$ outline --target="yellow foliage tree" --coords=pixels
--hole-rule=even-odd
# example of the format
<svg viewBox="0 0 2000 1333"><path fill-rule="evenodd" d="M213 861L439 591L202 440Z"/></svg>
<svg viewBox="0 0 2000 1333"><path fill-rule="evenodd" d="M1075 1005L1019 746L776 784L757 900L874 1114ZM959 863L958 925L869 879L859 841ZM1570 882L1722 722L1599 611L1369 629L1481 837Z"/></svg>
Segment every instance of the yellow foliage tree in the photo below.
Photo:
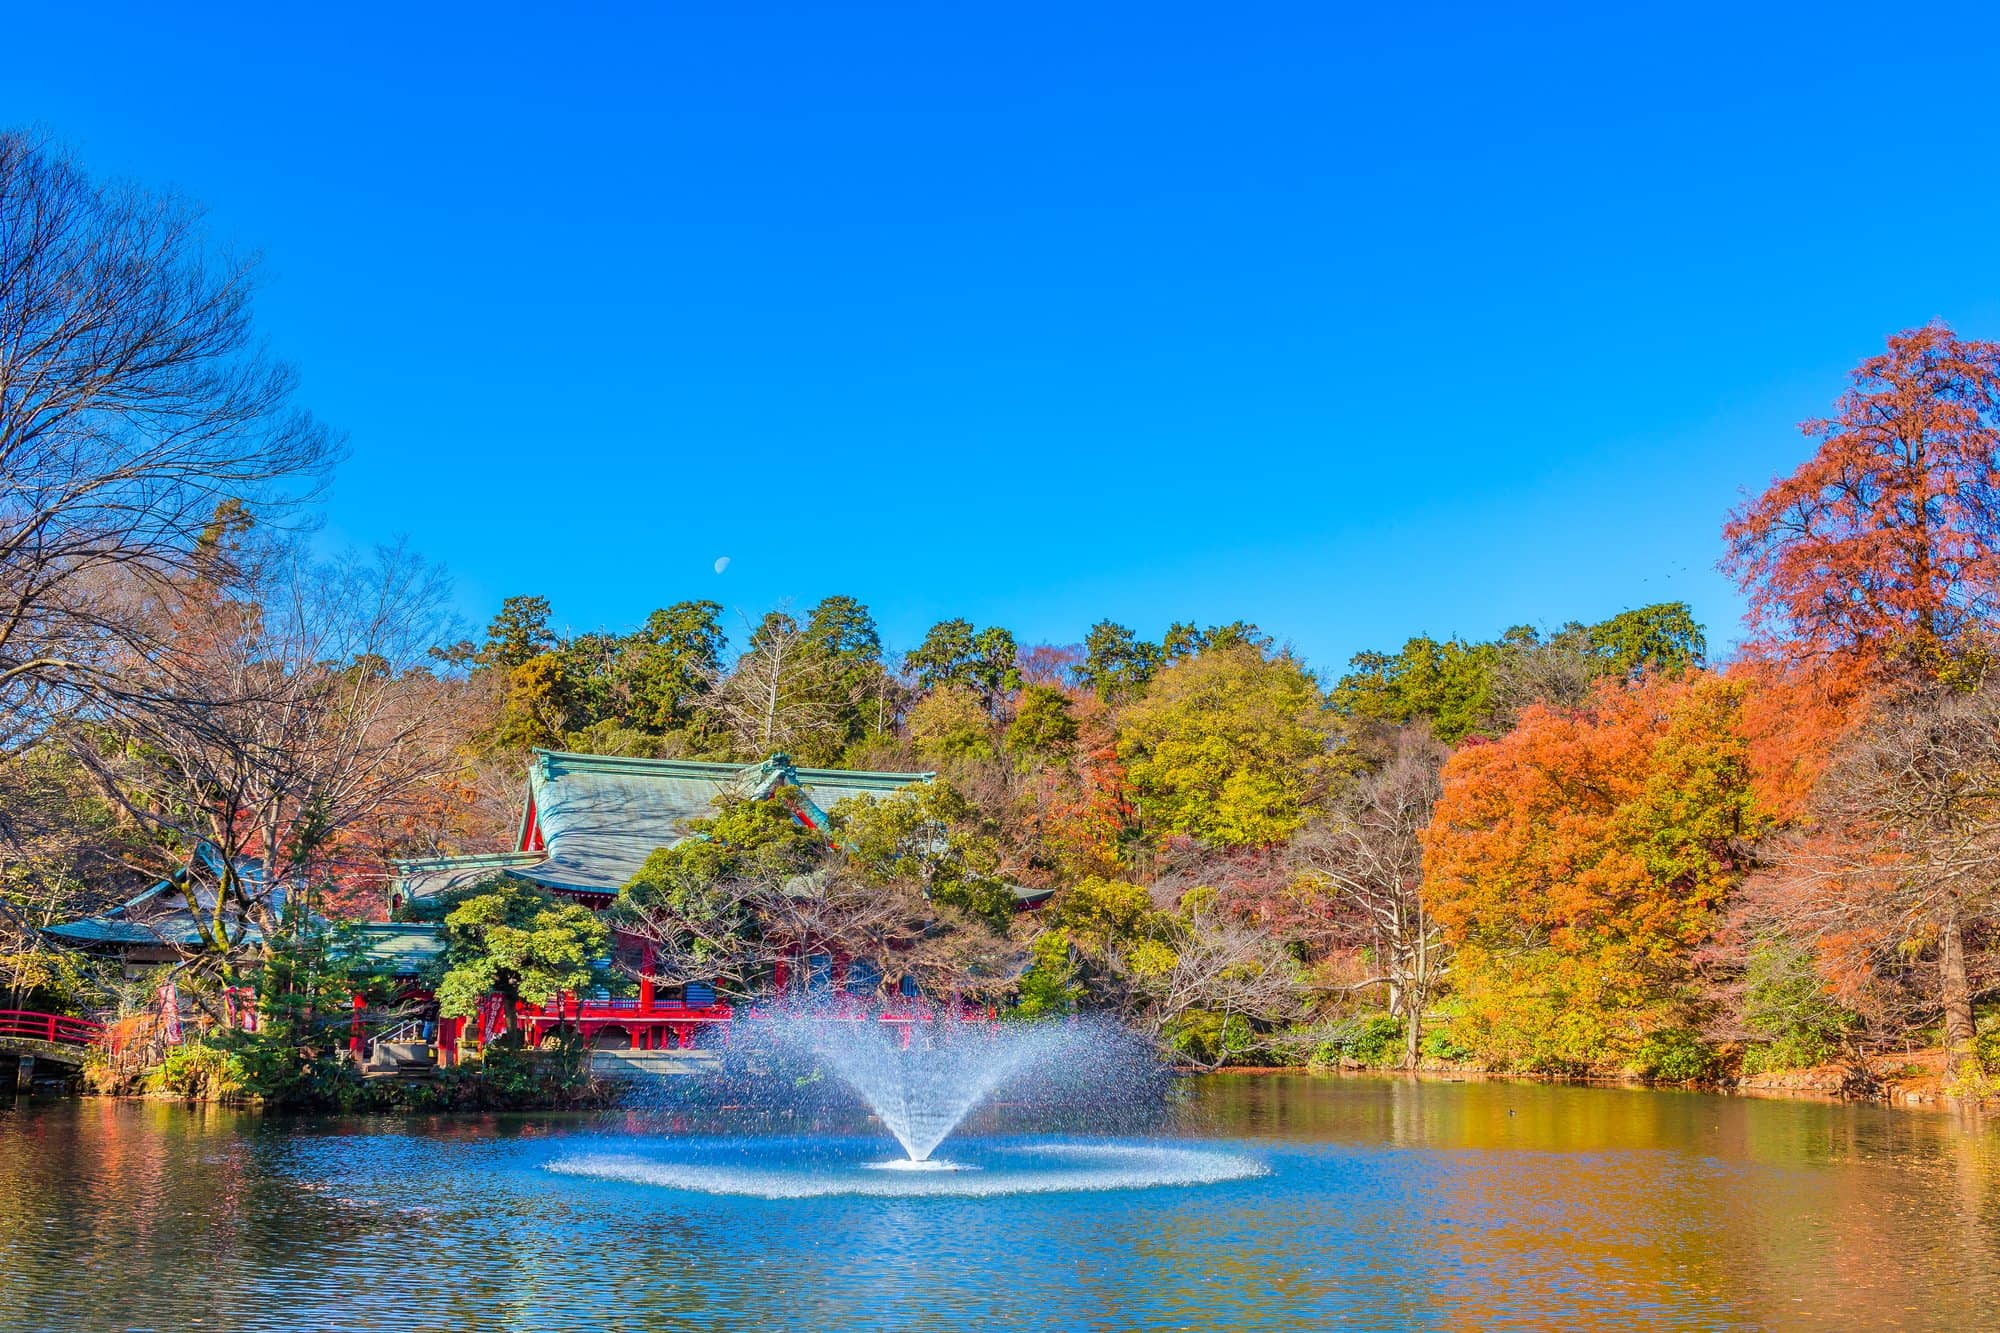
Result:
<svg viewBox="0 0 2000 1333"><path fill-rule="evenodd" d="M1278 844L1301 826L1310 803L1321 793L1331 768L1329 720L1318 685L1297 661L1285 655L1268 658L1257 647L1241 643L1205 652L1160 671L1143 698L1128 706L1118 720L1118 757L1125 762L1141 815L1158 830L1228 847L1257 847Z"/></svg>

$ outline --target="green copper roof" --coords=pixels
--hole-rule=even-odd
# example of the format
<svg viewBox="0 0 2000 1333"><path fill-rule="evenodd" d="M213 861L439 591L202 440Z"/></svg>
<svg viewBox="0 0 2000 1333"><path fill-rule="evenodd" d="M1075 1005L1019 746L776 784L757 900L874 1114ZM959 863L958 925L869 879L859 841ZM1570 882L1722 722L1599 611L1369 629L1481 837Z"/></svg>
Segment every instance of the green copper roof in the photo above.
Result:
<svg viewBox="0 0 2000 1333"><path fill-rule="evenodd" d="M472 887L508 869L535 865L545 859L541 852L500 852L461 856L403 860L395 863L397 877L392 892L393 905Z"/></svg>
<svg viewBox="0 0 2000 1333"><path fill-rule="evenodd" d="M552 888L613 895L627 883L653 851L676 844L687 836L691 822L714 815L716 797L730 794L756 800L782 784L797 784L822 811L851 796L878 795L933 778L932 773L890 773L794 768L783 754L749 765L680 760L651 760L536 750L529 766L529 794L549 857L542 864L512 872Z"/></svg>
<svg viewBox="0 0 2000 1333"><path fill-rule="evenodd" d="M359 950L366 958L398 975L413 975L445 951L446 945L442 925L434 923L364 923L351 928Z"/></svg>
<svg viewBox="0 0 2000 1333"><path fill-rule="evenodd" d="M714 815L716 798L727 795L759 800L781 785L797 785L822 812L849 797L879 795L934 778L931 772L905 773L796 768L784 754L750 765L684 760L661 760L533 750L521 831L525 840L530 814L541 833L547 853L516 852L399 863L399 893L404 900L435 895L502 871L558 890L613 896L629 881L652 852L684 840L693 821Z"/></svg>
<svg viewBox="0 0 2000 1333"><path fill-rule="evenodd" d="M190 873L184 868L153 884L121 905L98 915L44 927L43 933L83 945L203 947L208 942L209 919L216 901L216 886L206 878L195 881L194 898L201 915L200 921L189 909L183 887ZM254 944L262 940L261 931L231 908L223 914L232 937L240 931L244 943ZM237 875L261 891L264 875L262 862L246 857L237 863ZM205 843L196 848L196 857L213 873L221 873L221 858ZM287 896L283 885L271 887L267 895L272 911L282 913Z"/></svg>

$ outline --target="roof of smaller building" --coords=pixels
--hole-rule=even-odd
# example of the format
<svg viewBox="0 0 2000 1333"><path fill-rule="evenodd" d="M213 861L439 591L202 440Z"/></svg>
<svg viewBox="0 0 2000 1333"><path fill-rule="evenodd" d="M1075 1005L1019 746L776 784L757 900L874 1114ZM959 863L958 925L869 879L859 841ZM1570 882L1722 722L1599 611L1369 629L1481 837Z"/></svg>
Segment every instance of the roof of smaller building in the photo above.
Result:
<svg viewBox="0 0 2000 1333"><path fill-rule="evenodd" d="M207 919L214 910L217 888L211 880L197 879L192 893L203 920L190 911L183 887L191 873L184 868L152 885L124 903L101 914L43 927L44 933L82 945L202 947L208 942ZM251 886L261 886L265 874L262 862L247 858L237 862L236 873ZM237 920L225 909L232 935L241 927L243 943L256 944L263 938L255 923ZM196 857L213 875L221 875L221 858L205 843L197 848ZM269 890L272 911L283 912L286 892L281 884Z"/></svg>
<svg viewBox="0 0 2000 1333"><path fill-rule="evenodd" d="M536 865L545 859L545 853L515 851L399 861L396 865L398 876L397 897L403 901L427 898L478 885L501 871Z"/></svg>
<svg viewBox="0 0 2000 1333"><path fill-rule="evenodd" d="M397 975L414 975L442 954L448 945L440 923L362 923L351 928L359 951L371 961L386 967Z"/></svg>
<svg viewBox="0 0 2000 1333"><path fill-rule="evenodd" d="M532 752L519 838L524 847L539 836L543 849L400 861L397 899L404 903L470 887L501 873L572 893L615 897L655 850L674 846L689 836L692 821L713 816L718 796L763 799L784 784L799 787L816 813L856 796L877 796L934 779L934 772L891 772L798 768L782 753L754 765L592 755L538 749ZM1050 897L1051 890L1009 885L1021 906L1035 906Z"/></svg>

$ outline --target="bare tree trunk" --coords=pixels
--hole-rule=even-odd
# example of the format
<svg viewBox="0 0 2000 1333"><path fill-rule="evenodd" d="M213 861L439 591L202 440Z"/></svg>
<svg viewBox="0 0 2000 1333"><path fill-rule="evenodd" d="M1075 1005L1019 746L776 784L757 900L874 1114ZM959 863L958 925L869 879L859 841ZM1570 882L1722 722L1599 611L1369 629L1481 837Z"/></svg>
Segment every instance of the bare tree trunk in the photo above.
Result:
<svg viewBox="0 0 2000 1333"><path fill-rule="evenodd" d="M1957 901L1953 898L1940 925L1939 960L1945 1043L1954 1069L1973 1058L1975 1035L1970 986L1967 973L1962 926Z"/></svg>
<svg viewBox="0 0 2000 1333"><path fill-rule="evenodd" d="M1420 906L1415 910L1414 957L1411 973L1414 979L1413 1002L1409 1004L1406 1019L1404 1067L1413 1071L1418 1066L1421 1050L1421 1031L1422 1015L1429 993L1430 986L1427 932L1428 924Z"/></svg>

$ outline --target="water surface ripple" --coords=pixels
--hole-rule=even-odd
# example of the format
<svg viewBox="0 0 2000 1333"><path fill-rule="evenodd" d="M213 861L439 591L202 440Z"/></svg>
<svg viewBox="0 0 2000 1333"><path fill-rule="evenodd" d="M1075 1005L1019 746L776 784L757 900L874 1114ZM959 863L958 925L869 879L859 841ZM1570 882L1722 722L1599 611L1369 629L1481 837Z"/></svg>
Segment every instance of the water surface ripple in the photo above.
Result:
<svg viewBox="0 0 2000 1333"><path fill-rule="evenodd" d="M1227 1076L1182 1083L1179 1117L1162 1133L1059 1131L984 1112L938 1151L961 1172L868 1172L896 1150L874 1124L776 1126L761 1143L727 1139L671 1114L311 1120L97 1100L0 1108L0 1330L470 1330L1065 1329L1964 1329L2000 1318L2000 1130L1948 1115L1621 1089ZM773 1172L747 1193L702 1189L676 1171ZM1064 1178L1047 1192L996 1191L983 1182ZM817 1169L844 1182L837 1192L793 1188Z"/></svg>

